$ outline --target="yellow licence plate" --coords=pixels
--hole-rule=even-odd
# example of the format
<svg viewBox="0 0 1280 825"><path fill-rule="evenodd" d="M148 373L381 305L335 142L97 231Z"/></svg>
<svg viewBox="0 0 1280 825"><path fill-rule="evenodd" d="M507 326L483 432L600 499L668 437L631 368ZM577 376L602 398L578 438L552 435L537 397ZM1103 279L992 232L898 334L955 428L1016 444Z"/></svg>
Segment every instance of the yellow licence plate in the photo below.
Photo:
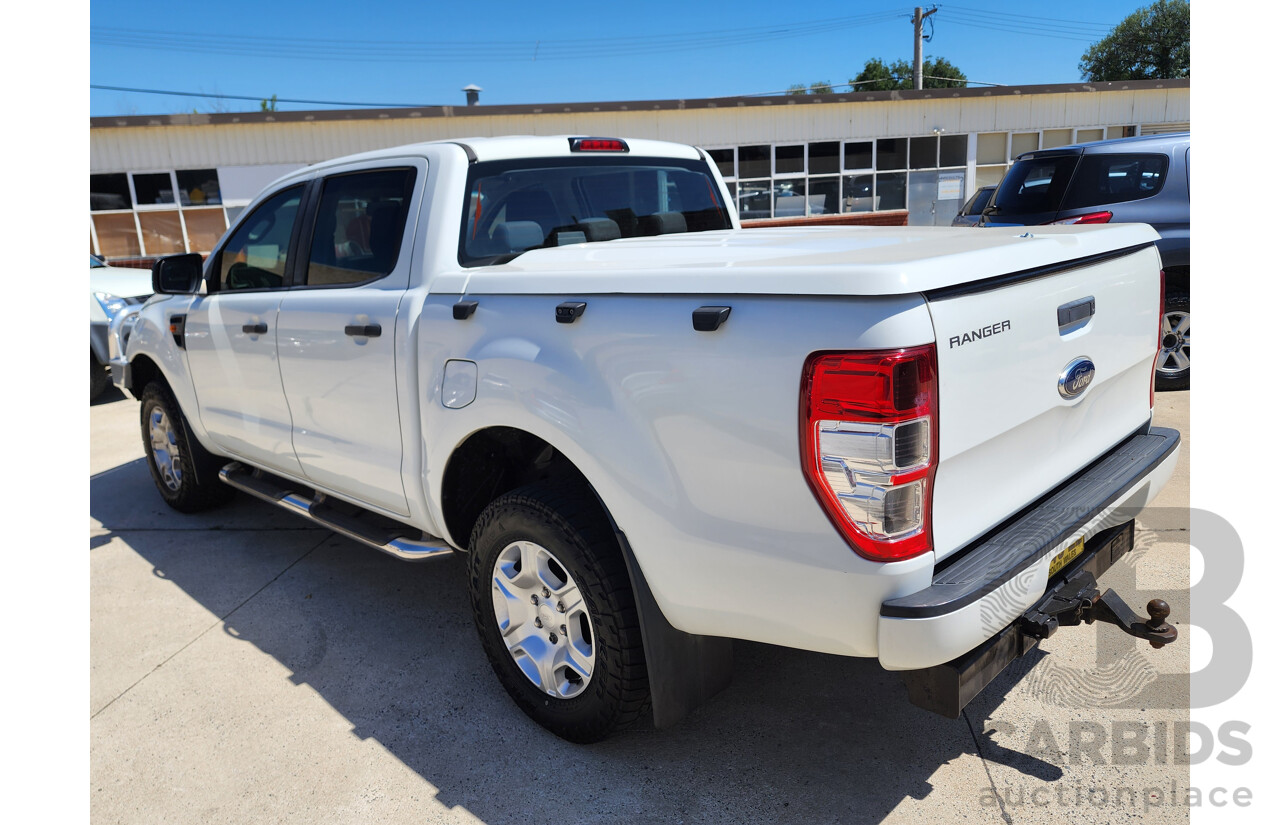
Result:
<svg viewBox="0 0 1280 825"><path fill-rule="evenodd" d="M1069 563L1080 555L1084 549L1085 539L1082 537L1074 542L1065 549L1061 551L1052 559L1049 570L1049 578L1055 575Z"/></svg>

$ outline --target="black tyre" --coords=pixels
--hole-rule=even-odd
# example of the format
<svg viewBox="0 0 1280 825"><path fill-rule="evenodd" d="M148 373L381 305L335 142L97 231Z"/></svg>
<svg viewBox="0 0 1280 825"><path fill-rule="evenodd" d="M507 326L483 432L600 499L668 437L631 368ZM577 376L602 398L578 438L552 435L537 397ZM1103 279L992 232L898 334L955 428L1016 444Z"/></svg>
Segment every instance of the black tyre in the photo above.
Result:
<svg viewBox="0 0 1280 825"><path fill-rule="evenodd" d="M147 386L142 395L140 409L141 431L149 469L159 492L169 506L183 513L197 512L224 503L232 497L234 490L220 481L217 476L220 461L206 450L190 435L188 422L168 387L158 381Z"/></svg>
<svg viewBox="0 0 1280 825"><path fill-rule="evenodd" d="M1190 384L1190 326L1189 295L1184 292L1166 295L1161 331L1162 335L1161 347L1156 366L1156 389L1163 391L1188 389Z"/></svg>
<svg viewBox="0 0 1280 825"><path fill-rule="evenodd" d="M561 738L578 743L597 742L648 712L649 689L638 617L623 556L607 520L591 493L578 487L529 486L499 497L481 515L471 535L468 569L473 615L485 650L496 675L519 707L532 719Z"/></svg>
<svg viewBox="0 0 1280 825"><path fill-rule="evenodd" d="M111 386L111 378L109 373L104 365L99 362L91 350L90 360L91 368L91 391L90 400L91 402L96 399Z"/></svg>

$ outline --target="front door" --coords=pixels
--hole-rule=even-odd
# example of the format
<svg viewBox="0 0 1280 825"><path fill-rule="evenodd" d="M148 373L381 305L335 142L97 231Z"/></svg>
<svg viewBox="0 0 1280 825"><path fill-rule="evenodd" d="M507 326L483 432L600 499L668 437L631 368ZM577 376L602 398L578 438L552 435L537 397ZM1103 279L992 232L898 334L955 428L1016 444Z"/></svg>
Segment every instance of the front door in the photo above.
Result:
<svg viewBox="0 0 1280 825"><path fill-rule="evenodd" d="M258 465L299 476L301 472L292 444L292 423L280 376L277 352L277 322L281 298L285 294L290 250L296 232L304 188L301 184L284 189L265 200L239 225L221 249L212 265L213 291L196 299L187 313L185 343L202 424L220 449Z"/></svg>

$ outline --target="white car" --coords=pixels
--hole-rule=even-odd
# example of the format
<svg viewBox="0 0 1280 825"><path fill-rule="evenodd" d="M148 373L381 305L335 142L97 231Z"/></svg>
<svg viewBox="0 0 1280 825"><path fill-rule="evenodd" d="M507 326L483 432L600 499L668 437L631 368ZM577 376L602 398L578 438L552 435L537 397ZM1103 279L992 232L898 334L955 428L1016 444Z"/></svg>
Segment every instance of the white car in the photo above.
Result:
<svg viewBox="0 0 1280 825"><path fill-rule="evenodd" d="M111 319L127 307L144 302L152 293L151 274L149 270L109 266L101 260L91 255L90 272L90 298L91 402L102 394L111 383L108 361L108 330Z"/></svg>
<svg viewBox="0 0 1280 825"><path fill-rule="evenodd" d="M1145 625L1094 580L1133 546L1133 518L1164 486L1178 457L1179 433L1151 426L1162 285L1156 232L1141 225L989 229L873 227L742 228L725 183L700 149L655 141L565 137L483 138L397 147L304 168L270 185L210 254L163 258L154 269L158 298L124 312L112 326L112 375L139 399L144 448L160 497L182 513L211 507L237 489L404 560L465 553L473 617L495 673L517 704L536 721L569 741L595 741L651 710L657 727L669 725L728 683L733 638L878 661L905 674L913 702L952 717L1005 666L1060 627L1103 619L1160 646L1177 636L1157 603Z"/></svg>

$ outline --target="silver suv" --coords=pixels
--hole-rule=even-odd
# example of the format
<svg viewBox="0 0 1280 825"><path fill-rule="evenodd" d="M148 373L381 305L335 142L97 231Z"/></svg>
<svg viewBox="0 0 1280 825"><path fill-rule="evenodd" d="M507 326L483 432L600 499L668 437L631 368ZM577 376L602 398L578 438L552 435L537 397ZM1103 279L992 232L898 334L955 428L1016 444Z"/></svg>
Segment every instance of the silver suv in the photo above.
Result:
<svg viewBox="0 0 1280 825"><path fill-rule="evenodd" d="M1189 132L1092 142L1024 153L1012 164L982 215L980 226L1035 224L1147 223L1157 230L1161 237L1157 242L1166 276L1162 348L1156 375L1157 389L1187 389L1190 381L1189 246Z"/></svg>

